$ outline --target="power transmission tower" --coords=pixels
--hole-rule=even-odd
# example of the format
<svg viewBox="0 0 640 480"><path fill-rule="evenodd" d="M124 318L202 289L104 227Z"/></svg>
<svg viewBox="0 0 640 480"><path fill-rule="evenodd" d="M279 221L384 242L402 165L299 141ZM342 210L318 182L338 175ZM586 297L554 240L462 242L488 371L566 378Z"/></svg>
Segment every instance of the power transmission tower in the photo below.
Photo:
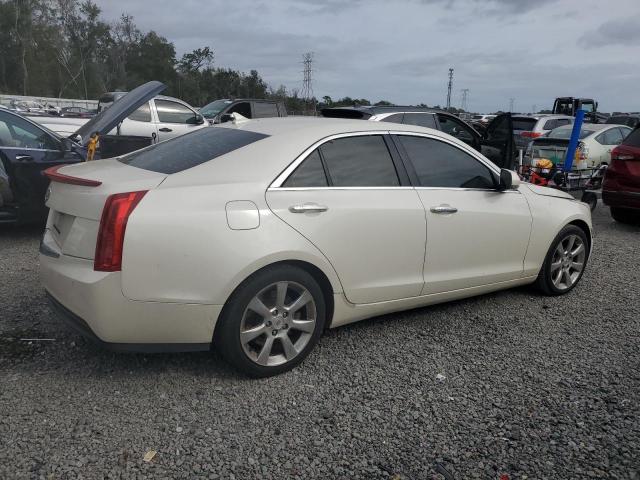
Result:
<svg viewBox="0 0 640 480"><path fill-rule="evenodd" d="M301 96L305 105L305 114L315 113L314 95L312 81L312 74L313 70L312 68L314 53L312 52L303 53L303 84Z"/></svg>
<svg viewBox="0 0 640 480"><path fill-rule="evenodd" d="M448 79L449 77L448 84L448 89L446 105L446 109L449 110L451 105L451 96L452 86L453 74L454 70L453 68L449 68Z"/></svg>
<svg viewBox="0 0 640 480"><path fill-rule="evenodd" d="M467 110L467 105L468 95L469 89L467 88L463 89L461 89L462 94L461 109L466 112Z"/></svg>
<svg viewBox="0 0 640 480"><path fill-rule="evenodd" d="M509 101L509 112L513 112L515 102L515 98L510 98Z"/></svg>

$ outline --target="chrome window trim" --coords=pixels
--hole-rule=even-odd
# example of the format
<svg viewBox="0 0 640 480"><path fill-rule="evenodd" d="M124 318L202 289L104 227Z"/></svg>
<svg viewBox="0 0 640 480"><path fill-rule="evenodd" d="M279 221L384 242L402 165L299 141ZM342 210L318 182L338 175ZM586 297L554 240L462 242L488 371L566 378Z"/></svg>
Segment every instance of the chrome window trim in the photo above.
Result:
<svg viewBox="0 0 640 480"><path fill-rule="evenodd" d="M340 186L342 187L330 186L332 187L326 186L328 187L269 187L267 191L309 191L332 190L411 190L415 188L411 186L399 186L395 187L391 186L358 186L348 187Z"/></svg>
<svg viewBox="0 0 640 480"><path fill-rule="evenodd" d="M52 149L43 149L31 147L18 147L4 146L0 146L0 150L12 150L31 151L35 151L54 152L58 152L58 153L62 150Z"/></svg>
<svg viewBox="0 0 640 480"><path fill-rule="evenodd" d="M335 139L359 136L365 136L376 135L383 136L389 133L385 130L364 130L364 131L340 133L330 135L319 140L306 149L284 169L282 173L269 185L268 189L283 188L282 185L295 169L317 148L323 144ZM352 187L354 188L398 188L400 187ZM344 187L306 187L309 188L332 188L346 188ZM300 188L307 189L303 187L288 187L291 188Z"/></svg>

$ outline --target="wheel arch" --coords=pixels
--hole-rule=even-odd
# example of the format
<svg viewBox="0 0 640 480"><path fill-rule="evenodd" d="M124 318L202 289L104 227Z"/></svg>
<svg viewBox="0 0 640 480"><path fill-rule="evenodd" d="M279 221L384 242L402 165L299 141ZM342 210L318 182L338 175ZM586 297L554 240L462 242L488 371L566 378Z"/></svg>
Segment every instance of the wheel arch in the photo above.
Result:
<svg viewBox="0 0 640 480"><path fill-rule="evenodd" d="M227 311L231 301L235 295L243 286L249 280L263 271L279 266L287 265L295 267L305 271L311 275L318 283L322 291L325 302L327 319L326 317L325 329L328 329L332 322L335 310L334 295L335 290L333 285L327 274L320 268L309 261L296 259L287 259L272 262L254 270L235 286L231 292L227 297L215 325L212 340L215 339L218 328L221 323L219 320L223 318Z"/></svg>
<svg viewBox="0 0 640 480"><path fill-rule="evenodd" d="M592 237L591 230L588 224L584 220L580 219L575 219L566 225L573 225L581 229L586 235L589 246L588 252L588 256L590 256L592 245Z"/></svg>

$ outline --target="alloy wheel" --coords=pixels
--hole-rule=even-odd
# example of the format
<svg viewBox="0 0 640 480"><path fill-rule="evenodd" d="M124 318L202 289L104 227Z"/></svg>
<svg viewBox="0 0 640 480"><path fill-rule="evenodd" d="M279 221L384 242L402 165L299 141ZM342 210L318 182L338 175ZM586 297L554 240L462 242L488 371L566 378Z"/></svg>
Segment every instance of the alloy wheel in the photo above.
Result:
<svg viewBox="0 0 640 480"><path fill-rule="evenodd" d="M578 280L585 266L586 254L586 249L583 241L578 235L572 234L567 236L559 242L554 252L550 266L550 271L552 283L558 290L563 291L571 288Z"/></svg>
<svg viewBox="0 0 640 480"><path fill-rule="evenodd" d="M311 339L316 326L317 314L315 301L311 293L303 286L295 282L287 281L280 281L269 285L252 298L245 309L240 326L240 341L245 354L254 362L263 366L277 366L290 361L302 352Z"/></svg>

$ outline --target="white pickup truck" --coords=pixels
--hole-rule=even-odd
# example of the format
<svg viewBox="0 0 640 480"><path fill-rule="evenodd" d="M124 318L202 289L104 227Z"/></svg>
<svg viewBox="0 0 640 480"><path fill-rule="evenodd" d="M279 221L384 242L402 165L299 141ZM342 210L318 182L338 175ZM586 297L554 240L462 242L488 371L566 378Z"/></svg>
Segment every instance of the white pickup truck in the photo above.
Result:
<svg viewBox="0 0 640 480"><path fill-rule="evenodd" d="M205 127L209 125L202 115L185 102L176 98L158 95L148 101L138 108L120 123L117 127L110 131L108 135L124 135L150 137L153 144ZM90 119L84 118L76 118L49 116L29 116L30 119L65 137L72 135ZM126 92L110 92L99 97L98 112L110 107L117 100L126 94Z"/></svg>

